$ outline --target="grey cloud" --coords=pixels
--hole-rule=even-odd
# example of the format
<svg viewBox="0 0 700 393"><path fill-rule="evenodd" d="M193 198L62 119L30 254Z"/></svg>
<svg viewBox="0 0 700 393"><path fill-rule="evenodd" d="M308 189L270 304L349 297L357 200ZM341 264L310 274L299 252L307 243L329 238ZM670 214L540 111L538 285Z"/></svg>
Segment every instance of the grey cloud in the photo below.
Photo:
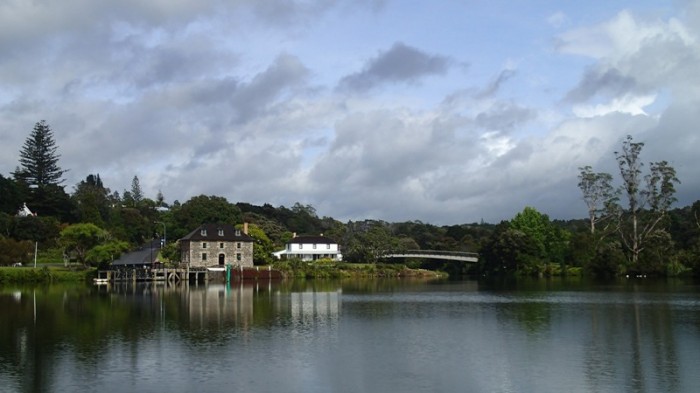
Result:
<svg viewBox="0 0 700 393"><path fill-rule="evenodd" d="M294 56L288 55L281 55L276 59L274 63L263 72L255 76L249 84L243 87L235 94L231 98L230 102L233 110L237 115L236 122L244 122L248 121L270 107L271 104L287 90L303 86L309 74L309 70Z"/></svg>
<svg viewBox="0 0 700 393"><path fill-rule="evenodd" d="M384 83L414 82L426 76L446 74L451 62L447 57L427 54L417 49L399 42L395 44L387 51L370 60L362 71L345 77L340 81L339 88L358 91L366 91Z"/></svg>
<svg viewBox="0 0 700 393"><path fill-rule="evenodd" d="M591 68L586 71L578 85L573 89L567 93L566 100L570 102L583 102L597 95L614 96L618 96L634 90L637 85L637 83L633 77L621 73L618 69L614 68L601 69L597 68Z"/></svg>
<svg viewBox="0 0 700 393"><path fill-rule="evenodd" d="M483 90L477 93L475 96L477 99L481 99L491 97L500 89L501 85L510 79L515 76L515 70L505 69L499 74L497 78L493 81Z"/></svg>
<svg viewBox="0 0 700 393"><path fill-rule="evenodd" d="M508 133L522 126L527 122L535 118L537 113L533 110L511 102L498 102L486 111L479 113L475 119L477 125L489 131L495 131Z"/></svg>

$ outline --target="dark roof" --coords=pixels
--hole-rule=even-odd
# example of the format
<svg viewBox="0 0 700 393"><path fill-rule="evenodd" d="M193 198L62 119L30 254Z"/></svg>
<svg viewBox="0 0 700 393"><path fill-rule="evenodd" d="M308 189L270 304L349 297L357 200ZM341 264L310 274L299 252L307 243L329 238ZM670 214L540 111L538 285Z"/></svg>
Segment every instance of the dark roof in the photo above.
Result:
<svg viewBox="0 0 700 393"><path fill-rule="evenodd" d="M301 236L297 236L291 239L288 243L293 244L334 244L336 243L333 239L320 235L321 236L303 235Z"/></svg>
<svg viewBox="0 0 700 393"><path fill-rule="evenodd" d="M139 247L138 249L123 254L117 259L111 262L112 266L147 265L154 262L160 250L160 239L156 239Z"/></svg>
<svg viewBox="0 0 700 393"><path fill-rule="evenodd" d="M182 238L181 240L190 241L233 241L254 242L254 240L251 236L244 234L242 230L235 229L233 225L227 224L203 224Z"/></svg>

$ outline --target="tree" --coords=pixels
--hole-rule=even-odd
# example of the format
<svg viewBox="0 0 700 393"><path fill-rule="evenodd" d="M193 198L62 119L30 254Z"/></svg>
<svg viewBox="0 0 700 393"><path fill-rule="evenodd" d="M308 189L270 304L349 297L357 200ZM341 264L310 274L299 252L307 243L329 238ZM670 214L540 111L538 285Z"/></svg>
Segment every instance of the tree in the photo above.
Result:
<svg viewBox="0 0 700 393"><path fill-rule="evenodd" d="M133 198L134 203L137 207L139 204L143 199L143 192L140 185L140 181L136 175L132 180L131 189L131 198Z"/></svg>
<svg viewBox="0 0 700 393"><path fill-rule="evenodd" d="M255 241L253 249L253 261L255 265L264 265L272 262L272 252L275 251L273 243L261 228L254 224L248 224L248 235L252 237ZM235 225L236 229L243 230L243 225L241 224Z"/></svg>
<svg viewBox="0 0 700 393"><path fill-rule="evenodd" d="M116 240L112 240L103 244L99 244L88 250L85 257L86 261L94 265L100 265L101 267L105 267L114 260L119 258L121 254L129 249L128 243Z"/></svg>
<svg viewBox="0 0 700 393"><path fill-rule="evenodd" d="M77 210L77 215L80 222L90 222L104 228L107 221L109 221L110 209L110 204L108 198L109 190L105 189L98 173L97 175L90 174L82 181L76 185L72 198L75 203Z"/></svg>
<svg viewBox="0 0 700 393"><path fill-rule="evenodd" d="M348 232L346 236L343 256L344 260L363 263L376 263L386 251L391 250L396 248L397 242L391 236L387 223L382 221L366 220L363 222L348 222Z"/></svg>
<svg viewBox="0 0 700 393"><path fill-rule="evenodd" d="M107 237L108 233L95 225L91 223L81 223L68 226L60 232L60 241L67 253L74 253L79 263L85 264L88 252L95 247L104 242Z"/></svg>
<svg viewBox="0 0 700 393"><path fill-rule="evenodd" d="M20 165L13 174L16 180L25 187L27 196L27 203L33 211L41 215L56 216L63 220L71 220L73 208L69 197L60 184L64 181L61 179L65 171L58 166L60 156L57 152L57 147L50 127L42 120L36 124L33 130L20 151Z"/></svg>
<svg viewBox="0 0 700 393"><path fill-rule="evenodd" d="M47 123L43 120L36 124L30 135L26 140L20 152L20 168L14 173L15 177L22 180L31 186L40 187L50 185L57 185L62 182L61 178L64 172L58 165L58 161L60 156L57 152L57 147L54 140L52 131Z"/></svg>
<svg viewBox="0 0 700 393"><path fill-rule="evenodd" d="M597 223L608 219L614 216L618 198L618 193L612 185L612 175L605 173L593 173L591 166L580 167L579 181L578 185L582 192L584 201L587 205L590 225L590 233L595 234L595 227Z"/></svg>
<svg viewBox="0 0 700 393"><path fill-rule="evenodd" d="M0 212L14 215L25 201L20 188L14 180L10 178L6 178L0 174Z"/></svg>
<svg viewBox="0 0 700 393"><path fill-rule="evenodd" d="M165 199L163 194L161 190L159 190L156 197L156 206L159 207L168 207L166 203L165 204Z"/></svg>
<svg viewBox="0 0 700 393"><path fill-rule="evenodd" d="M525 207L522 212L517 213L510 223L511 228L522 232L528 235L538 251L538 257L542 258L546 258L549 239L551 238L551 224L549 218L532 207Z"/></svg>
<svg viewBox="0 0 700 393"><path fill-rule="evenodd" d="M234 225L240 222L242 215L240 210L236 205L232 204L222 197L201 195L192 198L180 206L180 208L174 211L174 217L178 227L182 229L186 233L205 223L226 223Z"/></svg>
<svg viewBox="0 0 700 393"><path fill-rule="evenodd" d="M524 270L535 265L539 259L541 252L532 237L523 231L514 228L507 222L503 220L495 229L484 245L481 251L480 266L480 270L485 273L500 275L507 274L514 274L519 271Z"/></svg>
<svg viewBox="0 0 700 393"><path fill-rule="evenodd" d="M639 158L644 143L634 141L629 134L623 144L621 152L615 152L623 182L622 188L628 203L627 209L620 214L620 224L619 229L623 246L628 252L630 264L637 267L640 253L644 250L645 243L655 232L670 207L675 201L675 190L674 183L680 183L676 176L675 169L665 161L655 162L650 163L650 172L642 179L642 170L643 164ZM641 184L644 179L645 185Z"/></svg>
<svg viewBox="0 0 700 393"><path fill-rule="evenodd" d="M18 240L0 237L0 266L7 265L11 265L17 263L21 263L25 264L29 262L34 252L34 243L27 240L18 241Z"/></svg>

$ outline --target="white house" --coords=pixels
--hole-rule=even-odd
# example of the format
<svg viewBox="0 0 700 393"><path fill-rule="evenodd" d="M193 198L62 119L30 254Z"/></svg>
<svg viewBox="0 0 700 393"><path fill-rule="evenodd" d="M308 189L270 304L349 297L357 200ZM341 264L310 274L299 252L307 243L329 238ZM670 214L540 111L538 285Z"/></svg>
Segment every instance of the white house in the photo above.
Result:
<svg viewBox="0 0 700 393"><path fill-rule="evenodd" d="M318 236L297 236L294 233L294 237L286 244L286 249L272 253L278 259L286 259L297 258L305 261L309 261L326 258L338 261L342 261L342 255L339 246L336 242L322 234Z"/></svg>

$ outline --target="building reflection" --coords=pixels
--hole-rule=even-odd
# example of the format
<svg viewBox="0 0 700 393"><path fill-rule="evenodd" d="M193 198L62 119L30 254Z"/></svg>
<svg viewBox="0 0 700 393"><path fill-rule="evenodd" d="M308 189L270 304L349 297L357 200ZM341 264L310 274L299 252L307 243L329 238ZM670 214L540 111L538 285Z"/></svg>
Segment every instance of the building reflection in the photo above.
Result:
<svg viewBox="0 0 700 393"><path fill-rule="evenodd" d="M212 284L196 287L189 287L189 290L182 291L182 306L186 309L190 325L199 327L230 325L242 327L249 327L254 317L254 297L256 287L260 288L256 282L243 282L236 285Z"/></svg>
<svg viewBox="0 0 700 393"><path fill-rule="evenodd" d="M336 320L339 318L341 309L341 290L331 291L320 292L314 291L294 292L278 297L278 303L279 307L288 311L291 319L297 322L307 322L320 319Z"/></svg>
<svg viewBox="0 0 700 393"><path fill-rule="evenodd" d="M131 299L162 323L171 320L176 320L192 329L218 329L232 327L246 330L254 325L267 326L282 323L306 323L316 320L337 320L341 313L341 299L342 291L339 286L318 288L293 286L283 282L269 281L243 281L229 284L208 283L200 284L170 285L166 283L132 283L100 286L96 291L124 300Z"/></svg>

